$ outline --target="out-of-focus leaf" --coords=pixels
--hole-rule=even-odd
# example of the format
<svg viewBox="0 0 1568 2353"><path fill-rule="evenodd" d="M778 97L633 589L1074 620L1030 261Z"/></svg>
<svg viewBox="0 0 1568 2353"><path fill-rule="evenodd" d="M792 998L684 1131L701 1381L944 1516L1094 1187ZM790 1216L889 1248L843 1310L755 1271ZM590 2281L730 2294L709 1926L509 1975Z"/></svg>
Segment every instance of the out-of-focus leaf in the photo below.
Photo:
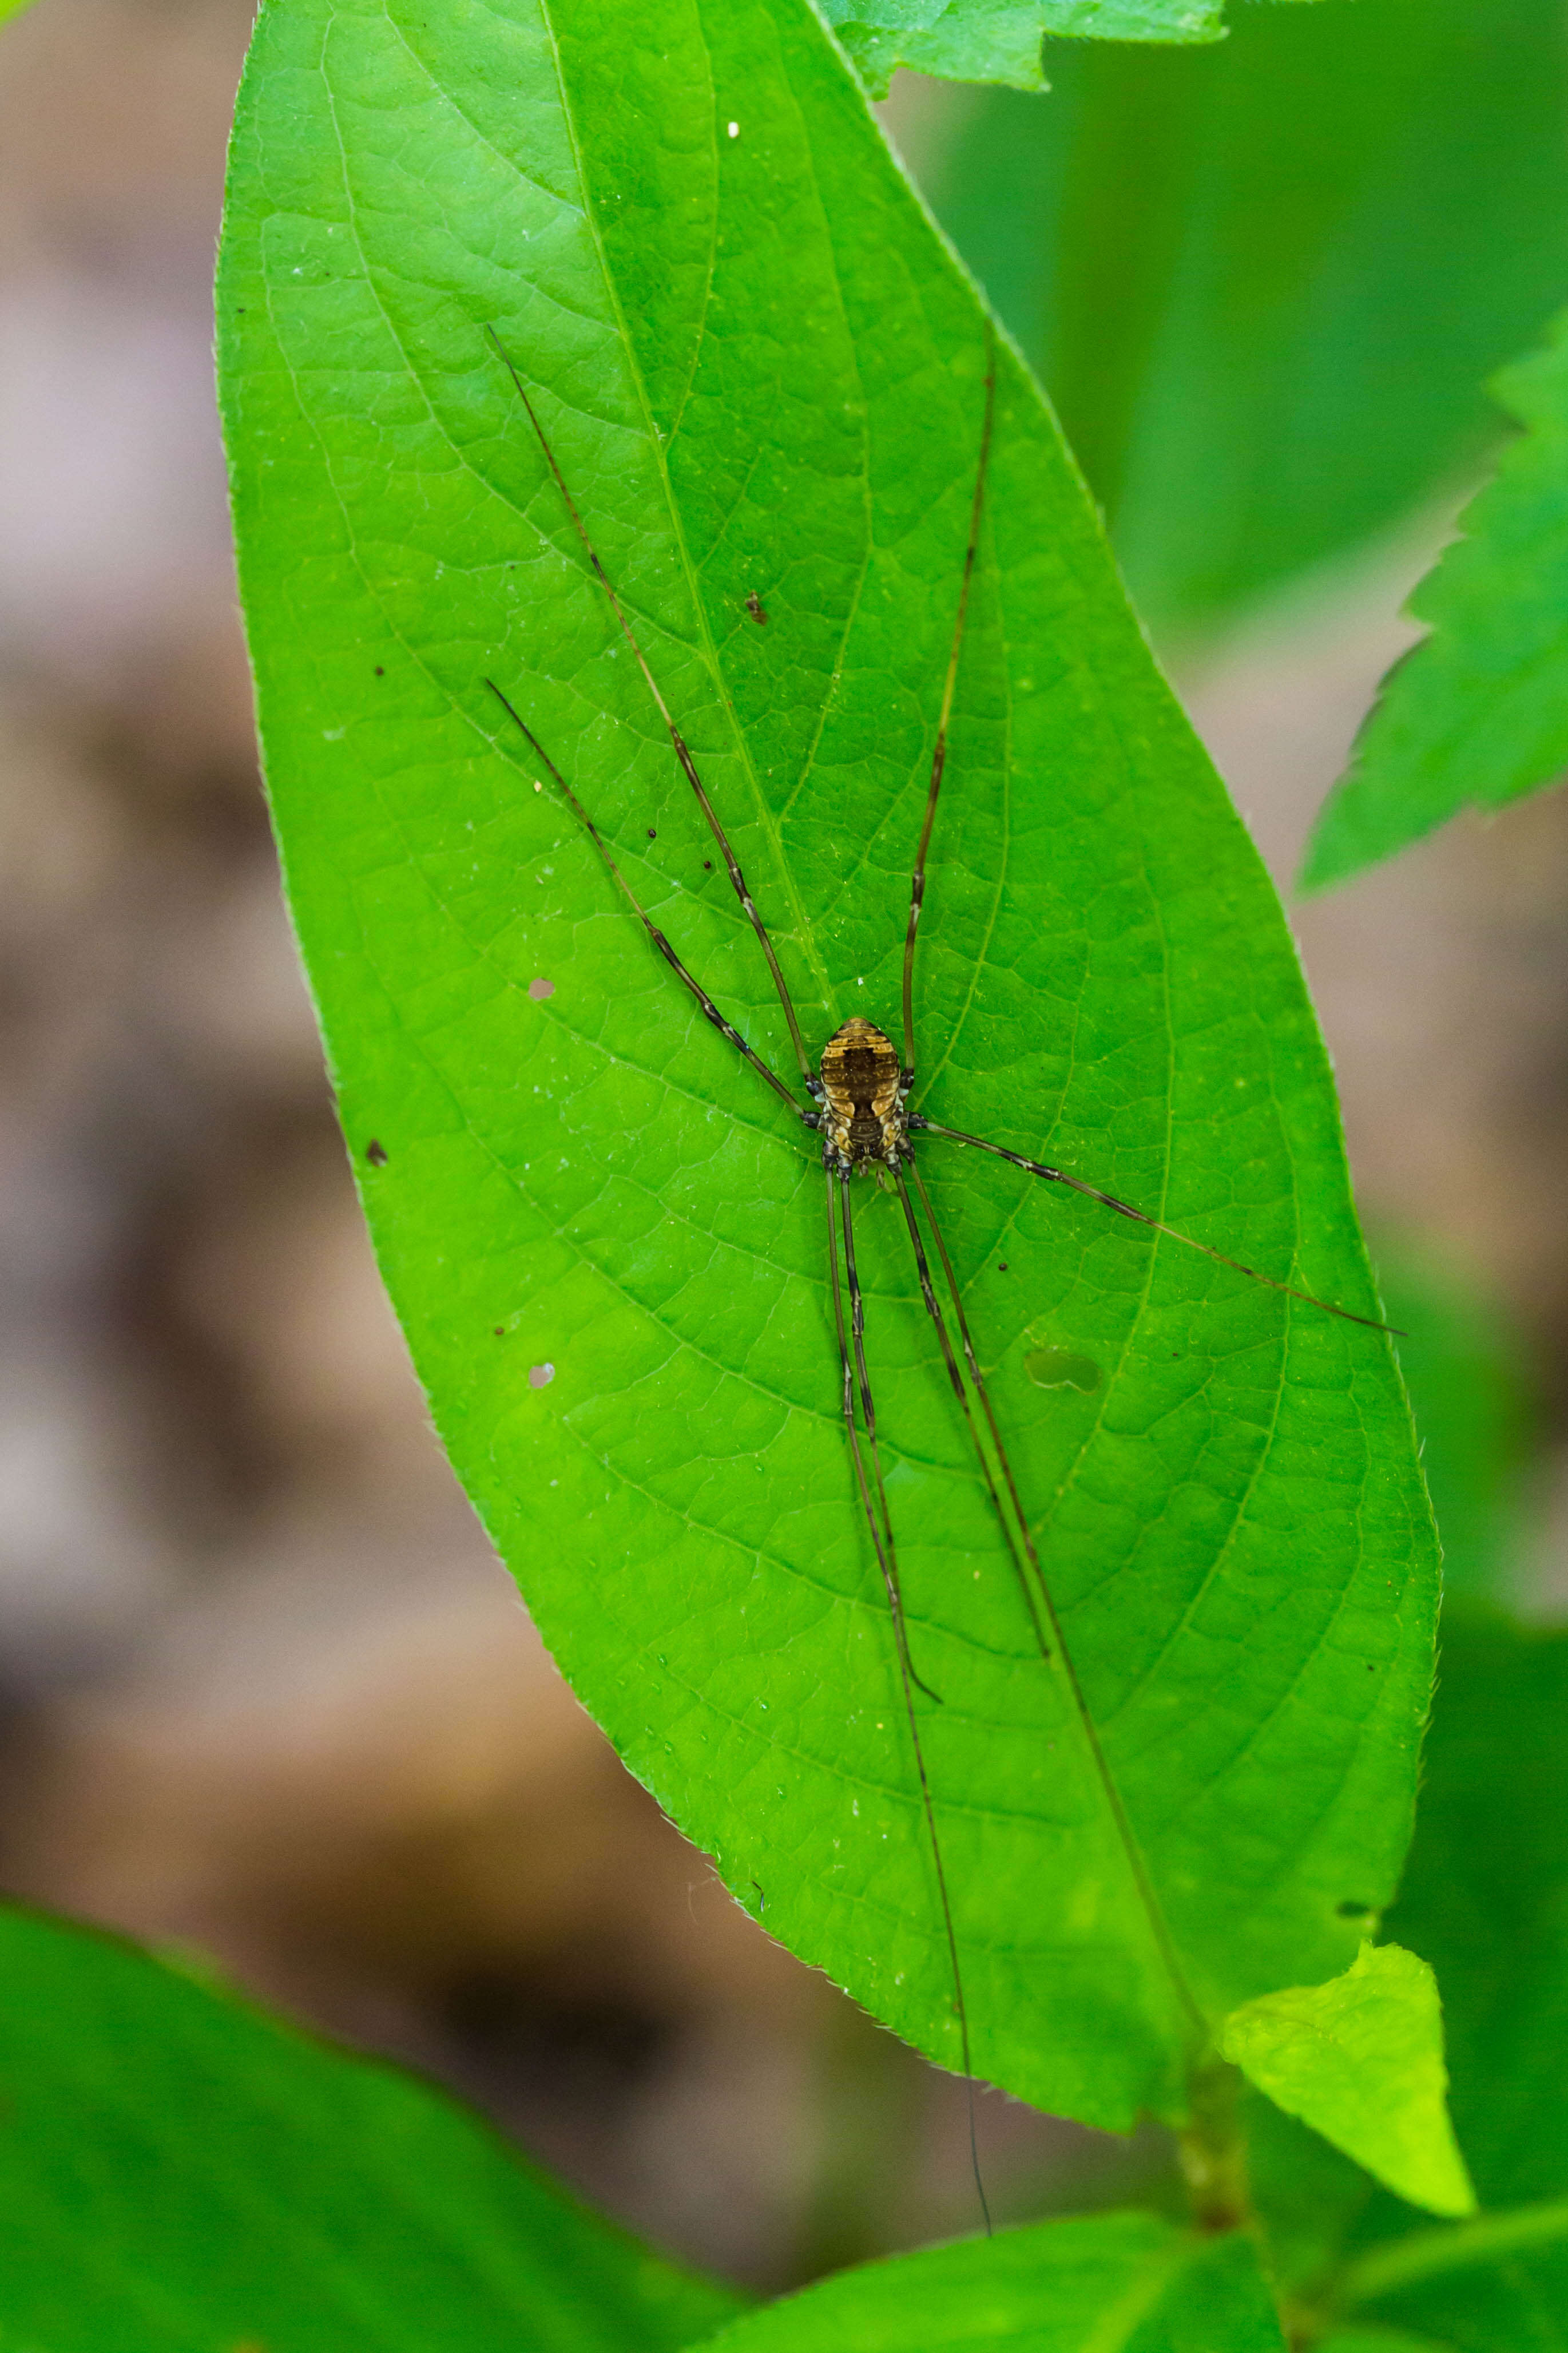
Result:
<svg viewBox="0 0 1568 2353"><path fill-rule="evenodd" d="M384 1265L449 1450L565 1671L629 1761L770 1929L943 2063L963 2057L952 1958L883 1586L853 1487L827 1274L821 1146L677 986L486 681L499 680L585 802L673 944L777 1071L795 1068L768 973L486 326L521 368L770 924L815 1056L850 1013L896 1022L910 886L965 554L989 343L973 293L898 173L836 49L801 0L668 0L654 44L640 0L429 13L408 0L291 0L263 14L236 128L220 310L225 403L262 730L289 888ZM916 1667L937 1694L916 1703L979 2071L1044 2106L1114 2126L1178 2110L1198 2019L1354 1955L1344 1896L1387 1902L1407 1837L1436 1597L1432 1527L1388 1342L997 1162L927 1139L918 1146L1067 1639L1042 1657L924 1307L898 1199L857 1187L868 1352ZM1373 1313L1326 1066L1277 899L1127 608L1091 509L1031 383L1002 351L985 519L920 938L916 1108L1075 1170L1277 1276Z"/></svg>
<svg viewBox="0 0 1568 2353"><path fill-rule="evenodd" d="M1335 0L1319 8L1258 6L1232 12L1230 38L1201 52L1048 44L1048 98L987 92L926 178L937 212L1037 364L1109 519L1137 602L1162 631L1193 631L1279 581L1365 540L1480 464L1498 430L1483 379L1520 350L1568 286L1568 17L1557 0Z"/></svg>
<svg viewBox="0 0 1568 2353"><path fill-rule="evenodd" d="M1507 1598L1521 1545L1525 1468L1529 1460L1533 1419L1529 1381L1518 1344L1500 1308L1449 1260L1420 1243L1379 1235L1374 1254L1388 1320L1403 1331L1396 1348L1413 1408L1425 1473L1442 1542L1445 1596Z"/></svg>
<svg viewBox="0 0 1568 2353"><path fill-rule="evenodd" d="M1433 1965L1443 1999L1453 2121L1484 2211L1475 2221L1433 2228L1286 2119L1254 2137L1254 2178L1269 2226L1272 2260L1302 2307L1342 2312L1346 2327L1402 2331L1458 2353L1518 2353L1521 2346L1556 2346L1568 2306L1568 2119L1561 2095L1563 2049L1568 2048L1568 1632L1523 1630L1500 1617L1462 1605L1446 1609L1437 1695L1426 1750L1416 1833L1400 1896L1384 1927Z"/></svg>
<svg viewBox="0 0 1568 2353"><path fill-rule="evenodd" d="M1242 2236L1200 2238L1146 2214L1121 2214L1056 2221L926 2251L846 2272L744 2319L712 2340L712 2353L1284 2353L1279 2324L1251 2241Z"/></svg>
<svg viewBox="0 0 1568 2353"><path fill-rule="evenodd" d="M1364 1946L1349 1971L1326 1984L1282 1990L1239 2008L1223 2025L1220 2050L1280 2107L1296 2116L1408 2201L1444 2215L1468 2215L1476 2202L1447 2116L1441 2004L1431 1968L1398 1946Z"/></svg>
<svg viewBox="0 0 1568 2353"><path fill-rule="evenodd" d="M1411 612L1432 631L1388 674L1348 771L1324 804L1309 843L1300 886L1312 891L1343 880L1431 832L1464 807L1497 808L1559 778L1568 762L1568 317L1557 321L1548 347L1495 379L1496 398L1527 429L1503 453L1495 478L1466 509L1458 537L1411 598Z"/></svg>
<svg viewBox="0 0 1568 2353"><path fill-rule="evenodd" d="M1222 0L815 0L815 5L847 52L869 96L885 97L894 70L901 67L958 81L994 83L1029 91L1045 88L1042 50L1046 34L1110 42L1201 44L1223 37Z"/></svg>
<svg viewBox="0 0 1568 2353"><path fill-rule="evenodd" d="M110 1938L10 1908L0 1909L0 2343L71 2353L487 2353L525 2344L534 2353L671 2353L733 2315L734 2296L677 2270L576 2205L457 2104L408 2074L312 2041L213 1987Z"/></svg>

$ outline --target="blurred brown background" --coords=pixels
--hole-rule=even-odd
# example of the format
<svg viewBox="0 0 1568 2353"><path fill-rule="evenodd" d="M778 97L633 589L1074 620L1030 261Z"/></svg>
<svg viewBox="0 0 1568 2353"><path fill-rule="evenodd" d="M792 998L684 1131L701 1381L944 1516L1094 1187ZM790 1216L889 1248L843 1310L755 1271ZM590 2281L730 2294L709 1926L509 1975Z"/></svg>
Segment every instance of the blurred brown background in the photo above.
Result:
<svg viewBox="0 0 1568 2353"><path fill-rule="evenodd" d="M227 114L250 18L243 0L46 0L0 34L0 1876L12 1891L153 1937L199 1943L260 1992L356 2040L410 2057L479 2099L539 2156L663 2244L762 2285L971 2221L963 2093L913 2061L756 1930L625 1774L558 1680L437 1453L362 1233L283 913L257 780L210 383L209 282ZM1302 946L1338 1068L1363 1206L1382 1229L1435 1239L1512 1317L1544 1407L1523 1578L1546 1597L1563 1586L1568 1276L1563 1167L1568 1109L1568 802L1548 795L1489 828L1468 822L1298 918ZM1263 613L1184 672L1192 710L1282 881L1385 664L1409 638L1397 608L1444 529L1435 512L1316 592ZM989 2175L1006 2212L1109 2197L1163 2161L1156 2142L1128 2151L988 2097L981 2118ZM894 107L911 149L941 140L943 99L913 88Z"/></svg>

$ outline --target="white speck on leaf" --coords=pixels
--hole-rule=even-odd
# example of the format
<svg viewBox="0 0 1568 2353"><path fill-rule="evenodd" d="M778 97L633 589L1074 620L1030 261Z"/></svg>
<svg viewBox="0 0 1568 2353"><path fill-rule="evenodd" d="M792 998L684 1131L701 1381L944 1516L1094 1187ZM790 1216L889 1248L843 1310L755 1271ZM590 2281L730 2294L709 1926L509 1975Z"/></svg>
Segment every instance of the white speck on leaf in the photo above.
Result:
<svg viewBox="0 0 1568 2353"><path fill-rule="evenodd" d="M727 126L728 136L731 139L736 139L739 135L739 123L731 120Z"/></svg>

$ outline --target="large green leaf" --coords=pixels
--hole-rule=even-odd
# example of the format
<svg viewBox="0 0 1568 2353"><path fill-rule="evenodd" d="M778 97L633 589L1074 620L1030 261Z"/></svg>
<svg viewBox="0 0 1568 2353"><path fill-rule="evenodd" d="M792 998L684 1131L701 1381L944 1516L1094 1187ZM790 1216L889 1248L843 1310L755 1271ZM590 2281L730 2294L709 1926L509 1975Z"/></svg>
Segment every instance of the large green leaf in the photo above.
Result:
<svg viewBox="0 0 1568 2353"><path fill-rule="evenodd" d="M848 2271L749 2316L712 2339L713 2353L1284 2353L1279 2321L1251 2241L1239 2235L1200 2238L1145 2214L1121 2214L1047 2223L984 2240L941 2247Z"/></svg>
<svg viewBox="0 0 1568 2353"><path fill-rule="evenodd" d="M897 172L841 60L801 0L662 0L654 40L642 0L519 1L429 16L403 0L277 0L262 19L240 99L219 302L225 406L265 749L289 886L382 1262L449 1451L565 1672L631 1764L772 1930L943 2063L962 2057L952 1970L885 1602L854 1493L841 1419L816 1141L695 1011L484 683L500 680L591 807L658 921L758 1048L788 1072L789 1042L759 954L485 328L492 322L547 418L565 474L732 834L816 1050L847 1014L894 1015L913 857L956 605L984 401L987 338L973 295ZM1358 1907L1386 1901L1406 1837L1432 1641L1433 1535L1388 1343L994 1162L929 1141L921 1149L1077 1670L1040 1658L920 1300L897 1201L858 1187L868 1335L917 1668L941 1695L920 1714L979 2069L1042 2105L1121 2127L1143 2105L1173 2115L1199 2021L1353 1957ZM1370 1309L1326 1067L1278 902L1124 604L1092 512L1032 384L1002 351L987 512L922 931L917 1101L933 1113L1069 1166L1277 1275Z"/></svg>
<svg viewBox="0 0 1568 2353"><path fill-rule="evenodd" d="M281 2353L487 2353L507 2344L566 2353L671 2353L734 2313L733 2296L677 2271L570 2201L467 2111L411 2076L311 2041L224 1993L115 1940L9 1908L0 1912L0 2342L60 2353L215 2353L247 2346Z"/></svg>
<svg viewBox="0 0 1568 2353"><path fill-rule="evenodd" d="M1458 537L1410 599L1414 617L1431 624L1431 634L1391 672L1358 744L1352 765L1325 803L1308 847L1302 885L1313 890L1344 879L1429 833L1464 807L1496 808L1558 778L1568 765L1568 313L1558 320L1548 347L1496 379L1495 395L1527 430L1504 453L1496 478L1467 509Z"/></svg>
<svg viewBox="0 0 1568 2353"><path fill-rule="evenodd" d="M963 81L993 82L1025 90L1043 89L1042 47L1047 33L1114 42L1208 42L1223 37L1222 0L816 0L818 12L834 30L870 95L885 96L893 72L900 66Z"/></svg>
<svg viewBox="0 0 1568 2353"><path fill-rule="evenodd" d="M1038 366L1108 517L1139 604L1163 630L1189 630L1381 530L1479 464L1499 430L1482 380L1518 351L1568 286L1568 24L1558 0L1339 0L1322 8L1251 7L1233 12L1230 38L1203 51L1131 50L1056 42L1046 52L1049 98L987 92L929 179L937 211Z"/></svg>

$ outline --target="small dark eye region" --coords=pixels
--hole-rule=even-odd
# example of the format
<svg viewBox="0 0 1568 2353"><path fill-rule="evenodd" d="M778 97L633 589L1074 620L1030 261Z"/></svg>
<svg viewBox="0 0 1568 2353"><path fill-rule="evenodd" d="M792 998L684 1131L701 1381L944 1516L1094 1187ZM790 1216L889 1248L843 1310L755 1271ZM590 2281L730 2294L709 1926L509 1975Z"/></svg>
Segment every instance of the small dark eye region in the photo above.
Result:
<svg viewBox="0 0 1568 2353"><path fill-rule="evenodd" d="M378 1168L387 1165L389 1155L380 1140L373 1137L365 1147L365 1158L370 1165Z"/></svg>

